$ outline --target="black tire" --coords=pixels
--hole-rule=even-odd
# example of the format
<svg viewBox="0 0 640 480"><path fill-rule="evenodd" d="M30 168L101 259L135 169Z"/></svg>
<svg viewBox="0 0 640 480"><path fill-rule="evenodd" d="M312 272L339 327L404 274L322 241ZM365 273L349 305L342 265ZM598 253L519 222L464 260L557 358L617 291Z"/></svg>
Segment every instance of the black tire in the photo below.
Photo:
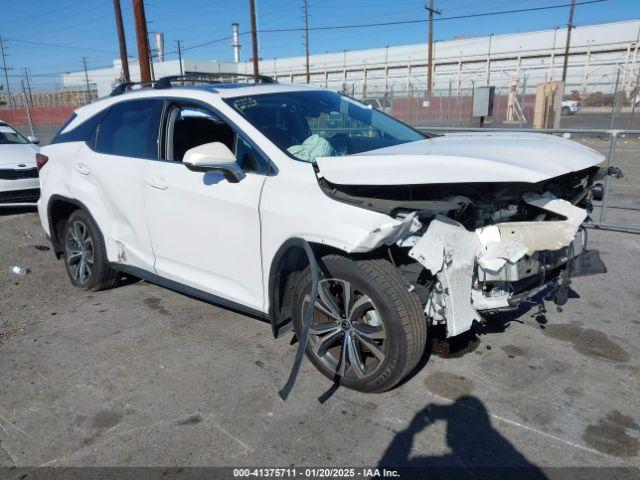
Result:
<svg viewBox="0 0 640 480"><path fill-rule="evenodd" d="M348 388L369 393L383 392L394 387L416 367L424 351L427 337L427 326L424 312L417 295L409 291L409 284L394 265L383 259L354 260L343 256L331 254L320 258L319 263L322 274L321 287L332 296L335 308L341 301L344 313L341 320L326 314L327 309L316 308L312 322L315 328L308 338L306 353L311 362L327 377ZM293 321L296 334L300 336L301 326L311 287L311 275L308 267L299 277L293 291ZM331 335L335 335L335 345L325 350L324 344L329 344ZM322 337L317 332L321 330L331 327L331 332ZM349 289L347 305L342 301L347 284ZM346 346L349 341L359 345L351 349ZM335 324L341 324L342 336L336 330ZM343 362L343 351L352 356ZM325 303L319 296L318 301L322 307ZM341 366L349 364L347 368L340 372ZM385 355L380 359L380 352ZM368 344L375 348L369 349Z"/></svg>
<svg viewBox="0 0 640 480"><path fill-rule="evenodd" d="M108 261L102 235L98 227L89 215L81 208L72 213L65 224L60 237L63 245L63 256L68 274L72 284L79 288L90 291L97 291L111 288L117 284L119 277L119 273L110 267ZM80 235L85 235L85 240L80 242ZM82 260L87 269L81 268Z"/></svg>
<svg viewBox="0 0 640 480"><path fill-rule="evenodd" d="M571 114L571 112L570 108L565 106L561 108L561 115L566 116Z"/></svg>

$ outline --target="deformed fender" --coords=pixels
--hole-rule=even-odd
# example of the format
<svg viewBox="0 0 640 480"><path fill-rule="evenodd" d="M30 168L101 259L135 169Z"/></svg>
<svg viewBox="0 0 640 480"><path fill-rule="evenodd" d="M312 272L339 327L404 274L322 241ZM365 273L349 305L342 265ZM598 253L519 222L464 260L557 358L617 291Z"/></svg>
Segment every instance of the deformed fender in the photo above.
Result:
<svg viewBox="0 0 640 480"><path fill-rule="evenodd" d="M422 225L418 219L415 211L400 220L390 219L390 221L381 225L370 232L361 239L353 248L348 251L349 253L356 252L365 252L373 250L383 245L393 245L398 241L405 238L420 229Z"/></svg>
<svg viewBox="0 0 640 480"><path fill-rule="evenodd" d="M88 208L87 208L85 204L78 200L66 197L58 194L54 194L49 199L46 208L47 218L52 246L57 258L60 258L63 251L61 239L59 239L57 235L55 222L53 218L53 205L57 202L61 202L71 204L82 210L90 217L94 224L99 225ZM100 229L100 233L103 237L102 240L104 245L104 237Z"/></svg>
<svg viewBox="0 0 640 480"><path fill-rule="evenodd" d="M268 283L268 299L269 303L268 314L274 338L277 338L280 318L279 314L280 304L280 299L275 297L279 291L278 287L281 280L282 262L286 261L287 255L292 255L294 251L300 252L300 257L292 260L292 262L298 262L303 258L308 262L307 258L308 254L305 245L310 245L305 239L298 237L293 237L285 241L280 247L272 259L269 272Z"/></svg>

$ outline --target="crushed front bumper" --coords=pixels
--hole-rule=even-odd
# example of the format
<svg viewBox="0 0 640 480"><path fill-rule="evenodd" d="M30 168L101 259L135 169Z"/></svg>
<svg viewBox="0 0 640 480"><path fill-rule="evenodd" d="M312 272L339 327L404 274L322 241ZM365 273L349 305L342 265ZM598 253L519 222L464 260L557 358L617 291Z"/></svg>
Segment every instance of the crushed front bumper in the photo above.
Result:
<svg viewBox="0 0 640 480"><path fill-rule="evenodd" d="M434 277L435 282L425 306L425 313L436 323L445 323L448 336L454 336L469 331L474 323L482 321L481 313L512 308L523 299L543 287L564 264L584 250L586 238L581 226L587 215L586 211L547 192L541 195L533 194L523 194L523 201L544 211L556 219L527 221L504 222L469 231L461 224L445 216L437 215L420 238L404 239L399 246L413 246L407 254L426 268Z"/></svg>
<svg viewBox="0 0 640 480"><path fill-rule="evenodd" d="M531 256L526 255L515 263L508 263L498 272L483 269L480 265L476 265L476 280L472 294L476 310L486 313L493 311L516 308L523 301L535 295L557 279L569 261L576 258L587 249L587 236L584 229L580 229L570 245L555 251L544 251L534 252Z"/></svg>

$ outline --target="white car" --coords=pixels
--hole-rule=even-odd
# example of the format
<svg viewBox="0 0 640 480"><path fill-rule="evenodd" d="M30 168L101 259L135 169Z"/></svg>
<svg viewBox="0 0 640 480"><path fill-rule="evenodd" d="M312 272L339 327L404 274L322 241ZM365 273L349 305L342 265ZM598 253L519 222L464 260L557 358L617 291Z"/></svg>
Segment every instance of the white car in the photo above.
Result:
<svg viewBox="0 0 640 480"><path fill-rule="evenodd" d="M561 115L572 115L580 111L581 105L579 101L571 100L563 100L561 107Z"/></svg>
<svg viewBox="0 0 640 480"><path fill-rule="evenodd" d="M38 172L36 162L36 156L40 149L35 145L39 141L34 137L26 138L10 125L0 120L0 208L7 207L35 206L39 196L39 187Z"/></svg>
<svg viewBox="0 0 640 480"><path fill-rule="evenodd" d="M93 291L114 286L121 271L203 299L269 319L275 332L290 319L296 332L300 332L306 305L313 301L313 309L306 354L323 374L350 388L374 393L392 388L416 366L424 351L428 327L442 325L450 337L470 330L487 312L510 309L557 277L566 262L586 247L581 228L590 202L590 185L604 156L571 140L542 134L506 133L425 134L339 93L306 85L222 83L175 87L170 77L151 87L115 95L76 110L74 116L42 153L49 159L41 170L40 218L58 256L64 258L72 284ZM310 243L322 271L317 299L310 299L312 278L301 240Z"/></svg>

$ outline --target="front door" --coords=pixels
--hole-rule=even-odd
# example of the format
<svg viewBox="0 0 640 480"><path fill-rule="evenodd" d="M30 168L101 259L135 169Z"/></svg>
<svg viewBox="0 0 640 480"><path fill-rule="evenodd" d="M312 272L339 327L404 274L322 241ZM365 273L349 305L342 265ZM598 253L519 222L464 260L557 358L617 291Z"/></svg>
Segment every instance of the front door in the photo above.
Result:
<svg viewBox="0 0 640 480"><path fill-rule="evenodd" d="M263 159L227 124L210 111L193 105L176 103L166 108L164 158L158 161L146 162L144 191L147 221L155 258L155 272L160 276L257 310L263 310L263 295L261 265L259 204L262 186L266 178ZM209 142L222 142L235 152L247 176L238 183L230 183L220 173L200 173L189 170L182 163L185 152L194 147Z"/></svg>

